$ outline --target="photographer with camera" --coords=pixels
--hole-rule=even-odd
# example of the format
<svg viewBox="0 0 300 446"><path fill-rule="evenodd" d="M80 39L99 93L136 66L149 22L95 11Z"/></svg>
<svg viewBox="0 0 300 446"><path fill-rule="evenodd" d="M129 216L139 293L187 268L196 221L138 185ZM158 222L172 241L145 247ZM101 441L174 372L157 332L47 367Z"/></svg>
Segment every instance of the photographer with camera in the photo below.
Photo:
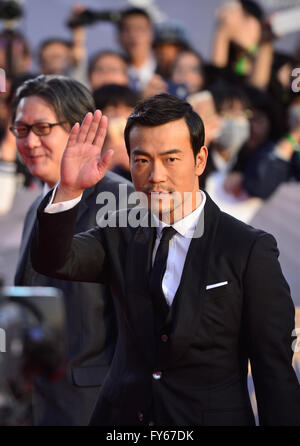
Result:
<svg viewBox="0 0 300 446"><path fill-rule="evenodd" d="M150 16L145 10L138 8L130 8L123 11L120 19L118 23L118 36L120 44L129 60L128 74L130 79L132 88L138 91L140 91L148 84L156 70L156 62L152 52L152 45L154 37L154 31L152 21Z"/></svg>

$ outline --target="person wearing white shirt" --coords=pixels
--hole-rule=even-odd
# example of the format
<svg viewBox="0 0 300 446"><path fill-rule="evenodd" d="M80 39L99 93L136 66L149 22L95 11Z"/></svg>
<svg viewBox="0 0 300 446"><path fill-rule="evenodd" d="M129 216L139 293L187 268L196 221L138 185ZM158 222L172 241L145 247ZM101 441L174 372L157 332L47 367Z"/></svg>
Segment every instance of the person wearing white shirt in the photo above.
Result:
<svg viewBox="0 0 300 446"><path fill-rule="evenodd" d="M32 243L33 267L44 274L60 278L110 284L118 321L118 340L113 361L90 421L90 425L229 426L253 426L255 422L247 387L248 360L250 360L258 405L260 425L300 425L300 388L292 363L294 308L287 284L281 272L275 238L269 234L250 227L221 211L205 191L199 191L199 176L204 172L208 151L204 144L204 125L189 103L163 93L139 102L128 119L124 134L134 186L146 208L122 210L115 212L119 223L127 217L127 224L104 225L102 220L91 231L71 236L79 204L58 213L45 212L51 195L46 196L38 211L39 228ZM77 124L72 129L62 163L62 175L51 206L75 199L79 200L84 189L102 178L109 164L111 153L107 151L102 157L101 152L108 120L97 110L94 115L88 114L80 128Z"/></svg>
<svg viewBox="0 0 300 446"><path fill-rule="evenodd" d="M150 15L144 10L140 8L129 8L123 11L118 27L118 35L120 43L122 47L129 59L128 73L130 80L131 87L135 90L140 91L148 84L156 70L156 62L152 52L152 45L154 37L154 34L152 22Z"/></svg>

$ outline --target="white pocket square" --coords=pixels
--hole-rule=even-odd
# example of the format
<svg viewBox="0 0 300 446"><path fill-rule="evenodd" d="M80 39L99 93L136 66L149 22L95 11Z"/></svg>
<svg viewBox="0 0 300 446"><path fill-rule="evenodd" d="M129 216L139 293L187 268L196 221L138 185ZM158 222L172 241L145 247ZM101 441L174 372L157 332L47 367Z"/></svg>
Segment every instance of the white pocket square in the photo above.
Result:
<svg viewBox="0 0 300 446"><path fill-rule="evenodd" d="M206 290L208 290L214 288L223 286L228 284L228 281L223 281L225 282L221 282L209 285L206 286Z"/></svg>

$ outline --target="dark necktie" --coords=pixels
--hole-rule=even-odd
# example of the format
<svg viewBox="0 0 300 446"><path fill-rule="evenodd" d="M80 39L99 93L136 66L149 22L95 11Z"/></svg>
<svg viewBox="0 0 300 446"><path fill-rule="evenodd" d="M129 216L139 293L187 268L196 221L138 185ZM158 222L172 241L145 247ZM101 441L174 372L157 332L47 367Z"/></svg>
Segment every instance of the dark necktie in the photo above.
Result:
<svg viewBox="0 0 300 446"><path fill-rule="evenodd" d="M155 318L159 327L162 325L166 318L169 310L169 307L163 293L162 286L162 280L166 269L169 247L169 243L172 237L175 235L176 231L172 226L163 228L161 239L157 250L154 262L150 275L150 291L152 296L155 313Z"/></svg>

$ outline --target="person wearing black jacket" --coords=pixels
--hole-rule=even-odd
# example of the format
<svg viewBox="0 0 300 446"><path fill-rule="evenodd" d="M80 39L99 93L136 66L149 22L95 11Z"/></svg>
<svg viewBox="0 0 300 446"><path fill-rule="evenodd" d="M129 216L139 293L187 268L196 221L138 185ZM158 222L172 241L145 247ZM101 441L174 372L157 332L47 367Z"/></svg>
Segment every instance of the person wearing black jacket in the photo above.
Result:
<svg viewBox="0 0 300 446"><path fill-rule="evenodd" d="M81 122L88 111L93 112L95 107L91 93L80 83L72 79L56 75L48 76L42 75L24 83L19 89L15 98L12 130L16 137L18 150L32 175L45 182L44 190L28 210L25 220L18 264L14 284L21 286L51 286L62 290L64 297L66 321L67 370L60 381L52 382L41 376L35 379L33 397L33 424L38 425L84 425L88 423L101 386L104 380L113 356L117 334L115 314L110 292L107 286L97 284L67 281L50 278L36 272L32 266L29 253L30 241L33 236L36 219L36 210L46 193L60 180L60 163L70 130L76 122ZM98 197L101 192L110 193L118 199L120 185L128 187L128 191L132 190L132 184L112 172L107 172L102 181L85 190L76 221L76 232L82 232L96 225L98 213L105 202L101 205Z"/></svg>
<svg viewBox="0 0 300 446"><path fill-rule="evenodd" d="M54 196L46 196L38 211L39 231L35 233L32 245L32 259L34 268L41 273L58 278L110 284L117 313L119 335L115 353L107 378L99 396L90 425L230 426L255 424L247 388L248 359L251 364L261 425L300 425L300 386L291 364L294 320L294 308L286 282L281 271L275 239L269 234L251 227L222 212L204 191L199 190L198 179L205 169L207 149L204 145L204 128L201 120L188 103L165 93L140 102L128 119L125 134L126 147L130 155L131 172L135 188L147 201L142 217L128 209L116 213L121 224L127 216L127 224L99 226L87 232L72 236L82 192L103 177L112 154L107 152L100 156L108 120L97 110L94 116L88 113L81 127L75 126L71 132L62 163L62 178ZM56 207L65 207L71 199L74 206L63 212L56 212Z"/></svg>

